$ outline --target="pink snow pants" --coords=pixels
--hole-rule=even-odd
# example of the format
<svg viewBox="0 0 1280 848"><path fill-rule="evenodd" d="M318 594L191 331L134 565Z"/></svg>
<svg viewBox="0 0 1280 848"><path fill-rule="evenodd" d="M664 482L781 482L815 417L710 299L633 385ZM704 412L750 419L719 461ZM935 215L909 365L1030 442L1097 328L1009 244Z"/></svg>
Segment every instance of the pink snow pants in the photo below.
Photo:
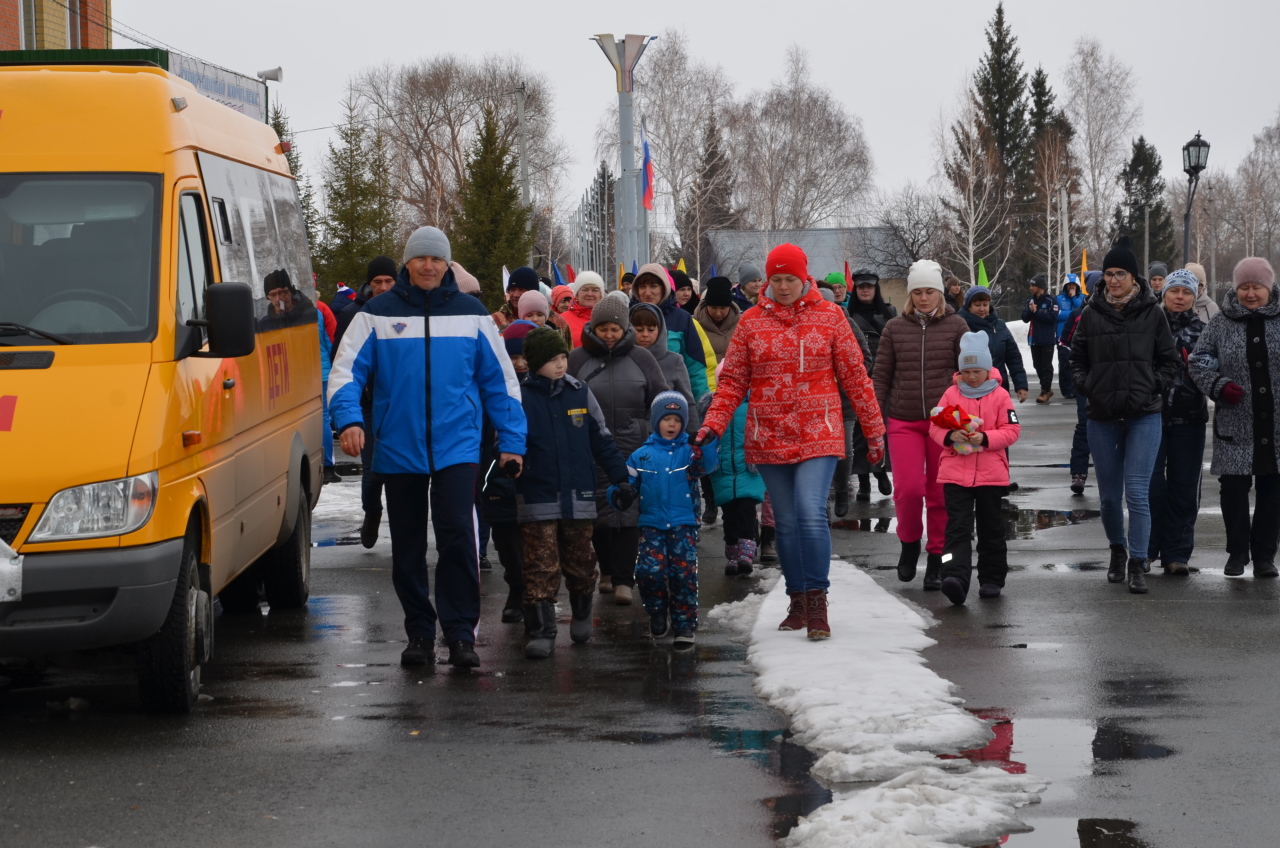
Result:
<svg viewBox="0 0 1280 848"><path fill-rule="evenodd" d="M943 554L947 522L943 485L936 480L943 448L928 437L930 421L907 421L889 418L887 424L887 443L893 470L894 502L897 521L897 537L904 542L915 542L925 535L923 522L924 514L927 507L928 535L926 551L933 554Z"/></svg>

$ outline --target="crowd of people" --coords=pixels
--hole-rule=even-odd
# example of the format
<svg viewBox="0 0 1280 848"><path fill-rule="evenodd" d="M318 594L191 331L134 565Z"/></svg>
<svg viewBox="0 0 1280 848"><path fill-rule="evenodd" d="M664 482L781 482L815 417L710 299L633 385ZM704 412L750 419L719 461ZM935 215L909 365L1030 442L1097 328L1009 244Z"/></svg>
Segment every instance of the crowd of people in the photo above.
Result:
<svg viewBox="0 0 1280 848"><path fill-rule="evenodd" d="M670 636L675 651L691 650L698 625L698 534L720 521L728 576L751 574L757 563L777 562L791 603L779 628L829 638L830 511L843 518L852 499L870 500L872 482L893 501L899 543L898 578L911 583L925 554L923 587L965 604L975 571L981 599L1001 596L1008 572L1002 500L1014 487L1008 457L1021 432L1016 408L1030 393L1020 345L982 286L967 287L929 259L910 267L902 315L886 299L870 269L814 279L803 250L787 243L770 250L763 268L742 262L735 281L715 276L699 290L685 273L647 263L611 290L596 272L581 272L570 285L547 288L531 267L511 272L502 308L490 314L479 301L479 282L455 262L445 234L427 226L412 233L400 264L385 256L370 261L365 287L336 299L326 408L344 453L363 459L361 543L376 543L385 500L391 531L393 584L406 613L405 665L433 664L436 629L442 630L454 666L478 665L474 644L480 613L480 577L491 541L509 589L501 620L525 625L527 658L549 657L558 638L555 606L562 575L569 593L571 641L589 641L597 594L619 605L643 604L654 640ZM1204 292L1203 269L1152 265L1144 278L1125 238L1108 251L1100 272L1066 278L1055 296L1043 275L1029 281L1023 316L1042 403L1050 402L1056 363L1060 393L1078 404L1070 489L1083 493L1092 456L1111 557L1108 579L1142 595L1151 563L1183 576L1192 553L1210 401L1215 402L1213 464L1227 527L1227 574L1273 578L1280 517L1280 434L1269 360L1280 353L1280 296L1270 264L1256 257L1241 261L1220 311ZM433 524L438 552L434 605L427 579L428 515Z"/></svg>

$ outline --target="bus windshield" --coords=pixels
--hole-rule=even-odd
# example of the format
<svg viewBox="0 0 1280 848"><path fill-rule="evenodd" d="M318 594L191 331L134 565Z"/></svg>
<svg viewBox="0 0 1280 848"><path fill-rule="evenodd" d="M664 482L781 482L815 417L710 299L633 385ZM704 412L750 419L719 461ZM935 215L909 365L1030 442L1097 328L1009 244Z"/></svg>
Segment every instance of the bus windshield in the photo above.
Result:
<svg viewBox="0 0 1280 848"><path fill-rule="evenodd" d="M149 341L154 337L157 313L160 176L152 174L9 174L0 174L0 346L48 345L50 341L23 328L42 331L78 343L120 343Z"/></svg>

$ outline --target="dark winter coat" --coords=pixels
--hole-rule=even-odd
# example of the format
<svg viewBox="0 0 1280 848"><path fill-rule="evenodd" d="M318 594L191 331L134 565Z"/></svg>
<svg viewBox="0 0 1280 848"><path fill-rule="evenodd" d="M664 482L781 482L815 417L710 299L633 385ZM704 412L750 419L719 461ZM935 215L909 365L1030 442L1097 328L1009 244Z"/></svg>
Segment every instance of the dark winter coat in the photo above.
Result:
<svg viewBox="0 0 1280 848"><path fill-rule="evenodd" d="M873 375L876 396L884 416L905 421L926 421L944 392L952 385L956 370L961 338L968 330L968 326L944 300L941 311L922 326L915 313L895 317L887 323L878 349Z"/></svg>
<svg viewBox="0 0 1280 848"><path fill-rule="evenodd" d="M1019 347L1006 323L993 312L985 318L980 317L965 309L957 313L965 320L971 332L982 332L987 334L993 367L1001 373L1002 385L1009 388L1014 392L1028 389L1028 382L1025 368Z"/></svg>
<svg viewBox="0 0 1280 848"><path fill-rule="evenodd" d="M1056 344L1059 309L1056 299L1045 293L1037 297L1028 298L1022 311L1021 320L1028 322L1028 340L1031 345L1048 344ZM1036 312L1031 312L1030 305L1034 302L1037 307Z"/></svg>
<svg viewBox="0 0 1280 848"><path fill-rule="evenodd" d="M619 484L628 476L625 462L608 430L599 404L586 385L568 375L556 381L534 374L521 386L523 405L529 428L529 439L522 472L516 480L518 520L522 523L551 520L593 519L597 517L596 492L597 488L596 465L600 466L608 480Z"/></svg>
<svg viewBox="0 0 1280 848"><path fill-rule="evenodd" d="M857 298L856 291L851 291L848 297L847 310L867 339L873 362L886 326L891 319L899 316L896 307L884 301L880 289L879 283L876 283L876 296L870 304L864 304Z"/></svg>
<svg viewBox="0 0 1280 848"><path fill-rule="evenodd" d="M848 322L856 338L863 357L863 366L869 379L873 371L874 362L867 339L853 317L848 317ZM857 420L856 412L847 394L841 389L840 393L842 405L842 418L845 423Z"/></svg>
<svg viewBox="0 0 1280 848"><path fill-rule="evenodd" d="M588 327L582 333L583 345L570 353L567 372L587 385L600 405L608 431L612 434L621 456L626 456L643 444L650 434L650 407L657 394L670 388L657 362L648 351L635 345L634 328L628 327L624 336L610 351ZM618 512L609 507L604 498L607 485L612 480L602 479L598 487L598 524L611 527L636 527L638 518L638 504L623 512Z"/></svg>
<svg viewBox="0 0 1280 848"><path fill-rule="evenodd" d="M1172 333L1154 294L1145 279L1138 278L1139 294L1122 310L1116 310L1105 298L1105 285L1099 285L1089 297L1072 338L1069 361L1076 390L1087 398L1086 416L1092 420L1106 421L1136 417L1162 412L1163 395L1178 378L1182 361L1174 347Z"/></svg>
<svg viewBox="0 0 1280 848"><path fill-rule="evenodd" d="M1270 302L1252 312L1240 305L1233 290L1224 297L1220 314L1212 319L1202 332L1190 361L1191 376L1198 388L1216 402L1213 426L1214 444L1211 472L1215 475L1275 474L1280 466L1280 429L1277 425L1278 413L1274 399L1280 385L1280 287L1272 286ZM1221 390L1230 381L1245 389L1240 404L1232 406L1221 400Z"/></svg>
<svg viewBox="0 0 1280 848"><path fill-rule="evenodd" d="M736 302L730 304L729 313L721 324L716 324L707 313L707 307L705 303L700 303L693 316L695 321L701 326L715 354L717 361L722 361L727 353L729 343L741 317L742 310Z"/></svg>
<svg viewBox="0 0 1280 848"><path fill-rule="evenodd" d="M731 293L734 301L739 307L743 313L755 305L747 295L742 290L740 285L734 285L731 290Z"/></svg>
<svg viewBox="0 0 1280 848"><path fill-rule="evenodd" d="M1208 407L1206 398L1193 381L1190 374L1189 359L1196 346L1205 326L1193 309L1186 312L1172 312L1165 309L1165 316L1171 331L1180 362L1179 375L1164 394L1164 424L1195 424L1204 425L1208 420Z"/></svg>

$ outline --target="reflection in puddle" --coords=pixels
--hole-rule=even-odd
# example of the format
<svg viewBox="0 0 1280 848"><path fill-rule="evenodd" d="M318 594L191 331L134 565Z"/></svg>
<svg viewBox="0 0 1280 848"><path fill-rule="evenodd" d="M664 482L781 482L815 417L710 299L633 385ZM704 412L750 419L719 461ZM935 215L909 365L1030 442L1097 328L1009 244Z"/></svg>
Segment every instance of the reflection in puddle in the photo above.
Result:
<svg viewBox="0 0 1280 848"><path fill-rule="evenodd" d="M1100 512L1094 509L1058 510L1019 509L1006 500L1001 507L1005 522L1007 539L1031 539L1037 532L1057 527L1072 526L1101 517ZM883 516L878 518L852 518L831 522L831 526L836 529L861 532L888 533L896 530L896 518Z"/></svg>
<svg viewBox="0 0 1280 848"><path fill-rule="evenodd" d="M1134 835L1138 827L1132 821L1109 819L1029 819L1025 822L1035 829L1029 833L1013 835L999 843L1021 848L1151 848L1150 844Z"/></svg>

